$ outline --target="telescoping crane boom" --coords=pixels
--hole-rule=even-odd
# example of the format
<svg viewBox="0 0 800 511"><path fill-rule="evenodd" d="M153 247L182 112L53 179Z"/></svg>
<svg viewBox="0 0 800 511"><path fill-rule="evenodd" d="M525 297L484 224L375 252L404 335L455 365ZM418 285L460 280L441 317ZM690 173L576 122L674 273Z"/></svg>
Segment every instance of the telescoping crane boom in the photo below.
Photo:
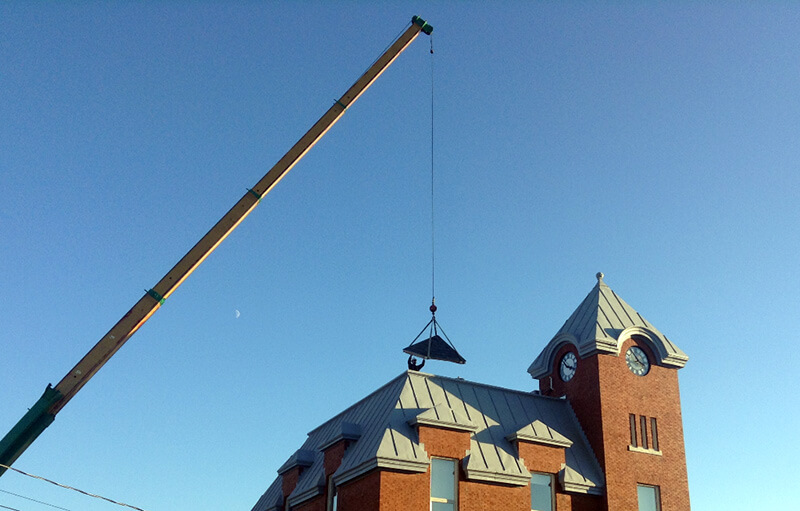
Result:
<svg viewBox="0 0 800 511"><path fill-rule="evenodd" d="M239 224L280 180L333 125L343 114L421 32L430 35L433 29L424 19L414 15L410 25L348 90L268 172L257 184L244 195L178 263L123 316L55 387L48 385L43 395L0 442L0 476L54 420L55 416L67 403L137 330L157 311L164 302L178 287Z"/></svg>

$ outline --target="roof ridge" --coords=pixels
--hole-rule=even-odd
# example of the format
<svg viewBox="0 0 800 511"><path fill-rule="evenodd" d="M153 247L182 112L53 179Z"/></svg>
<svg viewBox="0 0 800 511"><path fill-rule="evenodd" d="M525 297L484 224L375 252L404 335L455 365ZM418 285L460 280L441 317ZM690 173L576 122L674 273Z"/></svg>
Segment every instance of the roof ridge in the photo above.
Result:
<svg viewBox="0 0 800 511"><path fill-rule="evenodd" d="M479 387L515 393L526 396L553 399L559 401L563 400L559 398L552 398L538 394L534 391L527 391L515 389L477 382L461 378L457 378L423 373L422 376L451 381L460 384L467 384Z"/></svg>
<svg viewBox="0 0 800 511"><path fill-rule="evenodd" d="M366 396L346 408L307 433L308 437L328 424L334 421L348 412L365 402L392 385L396 385L404 376L407 379L410 373L408 370L403 372Z"/></svg>

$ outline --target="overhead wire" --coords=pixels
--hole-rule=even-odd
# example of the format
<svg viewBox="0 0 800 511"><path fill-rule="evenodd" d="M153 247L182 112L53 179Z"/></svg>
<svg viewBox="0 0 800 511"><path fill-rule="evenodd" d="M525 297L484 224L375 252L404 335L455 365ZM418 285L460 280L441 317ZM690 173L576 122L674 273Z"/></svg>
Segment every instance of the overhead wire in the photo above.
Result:
<svg viewBox="0 0 800 511"><path fill-rule="evenodd" d="M6 490L0 489L0 493L1 492L34 502L51 507L65 511L73 511L69 509L42 501L31 498L26 496L11 492Z"/></svg>
<svg viewBox="0 0 800 511"><path fill-rule="evenodd" d="M118 506L125 507L139 511L147 511L143 509L129 504L116 501L112 499L99 495L84 491L74 487L56 482L41 476L34 475L12 467L0 463L0 467L11 470L20 474L36 479L41 480L62 488L78 492L84 495L102 500Z"/></svg>

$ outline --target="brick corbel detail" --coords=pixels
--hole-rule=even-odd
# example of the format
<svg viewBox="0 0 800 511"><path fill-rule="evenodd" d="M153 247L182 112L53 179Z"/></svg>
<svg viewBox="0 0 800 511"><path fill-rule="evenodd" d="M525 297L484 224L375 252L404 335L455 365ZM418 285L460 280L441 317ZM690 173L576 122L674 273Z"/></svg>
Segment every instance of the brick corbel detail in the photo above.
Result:
<svg viewBox="0 0 800 511"><path fill-rule="evenodd" d="M517 440L515 443L519 456L525 463L527 469L532 472L538 472L556 474L560 471L565 464L565 447L545 445L523 440Z"/></svg>
<svg viewBox="0 0 800 511"><path fill-rule="evenodd" d="M326 479L338 469L343 459L346 450L350 443L350 440L342 439L331 445L324 450L324 471Z"/></svg>
<svg viewBox="0 0 800 511"><path fill-rule="evenodd" d="M284 502L292 492L296 486L303 468L300 466L296 466L281 475L282 481L282 490Z"/></svg>
<svg viewBox="0 0 800 511"><path fill-rule="evenodd" d="M421 424L417 426L420 445L423 444L426 452L430 456L449 458L461 460L466 456L467 452L470 448L471 433L467 431L461 431Z"/></svg>

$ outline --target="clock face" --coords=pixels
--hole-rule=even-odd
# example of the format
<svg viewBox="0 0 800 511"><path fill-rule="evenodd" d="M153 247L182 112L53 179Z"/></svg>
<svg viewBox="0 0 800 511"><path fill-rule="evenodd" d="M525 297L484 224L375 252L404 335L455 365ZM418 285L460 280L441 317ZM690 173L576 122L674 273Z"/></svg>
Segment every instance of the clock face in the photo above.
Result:
<svg viewBox="0 0 800 511"><path fill-rule="evenodd" d="M650 363L647 356L643 350L636 346L631 346L626 353L626 362L629 369L635 374L639 376L645 376L649 371L650 367Z"/></svg>
<svg viewBox="0 0 800 511"><path fill-rule="evenodd" d="M563 381L567 382L571 380L575 374L577 367L577 358L574 353L568 352L562 357L560 365L560 376Z"/></svg>

